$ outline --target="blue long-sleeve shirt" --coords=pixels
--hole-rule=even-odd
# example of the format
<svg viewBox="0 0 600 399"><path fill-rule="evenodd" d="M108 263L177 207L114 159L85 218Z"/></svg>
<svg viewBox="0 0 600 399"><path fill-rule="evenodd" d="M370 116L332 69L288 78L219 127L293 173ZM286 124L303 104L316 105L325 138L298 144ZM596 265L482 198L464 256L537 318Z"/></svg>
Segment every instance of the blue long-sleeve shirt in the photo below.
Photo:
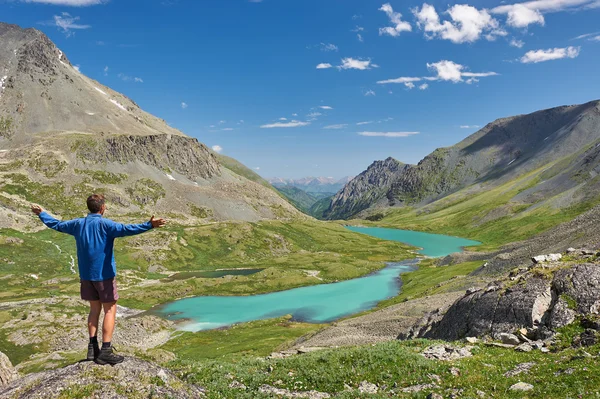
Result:
<svg viewBox="0 0 600 399"><path fill-rule="evenodd" d="M104 218L99 214L90 214L86 217L67 221L60 221L45 212L41 212L39 216L42 222L51 229L74 236L76 241L79 273L82 280L99 281L110 279L116 276L116 264L113 251L115 238L137 235L152 229L151 221L140 224L132 224L128 225L115 222Z"/></svg>

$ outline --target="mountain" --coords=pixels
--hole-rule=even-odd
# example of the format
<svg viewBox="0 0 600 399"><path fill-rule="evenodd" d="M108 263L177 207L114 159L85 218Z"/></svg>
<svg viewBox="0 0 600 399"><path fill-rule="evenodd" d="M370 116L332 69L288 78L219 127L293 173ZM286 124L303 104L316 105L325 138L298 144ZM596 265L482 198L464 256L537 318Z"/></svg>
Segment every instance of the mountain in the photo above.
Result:
<svg viewBox="0 0 600 399"><path fill-rule="evenodd" d="M326 203L328 207L331 200L332 194L330 193L308 192L293 186L283 186L275 188L279 192L299 210L307 214L318 218L322 218L323 208L322 210L323 205L317 205L319 203ZM312 208L316 206L314 215Z"/></svg>
<svg viewBox="0 0 600 399"><path fill-rule="evenodd" d="M294 187L310 193L336 193L347 183L353 179L350 177L345 177L339 180L329 177L307 177L299 179L289 179L276 177L268 179L269 183L276 187Z"/></svg>
<svg viewBox="0 0 600 399"><path fill-rule="evenodd" d="M513 117L498 119L454 146L435 150L416 165L405 165L391 158L376 162L349 183L335 195L325 216L330 219L342 219L367 215L377 209L409 206L419 208L467 188L470 194L484 192L520 177L537 172L527 188L513 198L513 202L521 206L546 205L561 208L572 206L588 201L595 197L599 191L600 153L600 101L593 101L582 105L564 106Z"/></svg>
<svg viewBox="0 0 600 399"><path fill-rule="evenodd" d="M0 160L0 227L22 227L28 224L26 203L36 202L51 211L64 217L81 215L83 200L91 192L102 191L111 204L111 214L135 214L147 208L181 221L190 220L190 216L198 219L255 221L265 219L296 217L301 215L263 180L236 161L214 153L203 144L171 127L163 120L143 111L133 100L85 76L73 67L64 53L41 32L35 29L22 29L15 25L0 23Z"/></svg>

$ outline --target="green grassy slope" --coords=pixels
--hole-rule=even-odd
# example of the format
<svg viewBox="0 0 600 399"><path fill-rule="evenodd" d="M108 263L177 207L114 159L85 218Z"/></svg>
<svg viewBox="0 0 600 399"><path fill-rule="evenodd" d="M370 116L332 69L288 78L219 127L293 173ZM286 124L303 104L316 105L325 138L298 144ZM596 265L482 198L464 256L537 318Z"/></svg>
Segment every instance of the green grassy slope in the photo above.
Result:
<svg viewBox="0 0 600 399"><path fill-rule="evenodd" d="M360 221L360 223L445 234L464 237L480 241L485 244L471 249L481 251L497 248L504 244L530 238L557 225L573 218L600 203L600 198L592 199L567 208L556 208L546 204L527 205L512 200L516 195L544 180L544 174L550 167L546 166L499 186L472 194L468 188L457 192L422 208L407 207L374 212L369 216L377 222Z"/></svg>
<svg viewBox="0 0 600 399"><path fill-rule="evenodd" d="M276 191L273 186L264 179L259 175L235 159L221 154L215 153L215 155L219 163L231 171L239 175L244 177L249 180L253 181Z"/></svg>

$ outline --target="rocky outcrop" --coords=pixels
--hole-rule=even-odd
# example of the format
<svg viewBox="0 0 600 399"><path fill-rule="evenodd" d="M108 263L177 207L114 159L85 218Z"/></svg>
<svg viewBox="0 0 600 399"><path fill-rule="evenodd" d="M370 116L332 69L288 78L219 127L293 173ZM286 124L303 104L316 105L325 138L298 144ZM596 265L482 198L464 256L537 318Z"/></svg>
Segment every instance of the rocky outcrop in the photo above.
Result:
<svg viewBox="0 0 600 399"><path fill-rule="evenodd" d="M0 352L0 391L2 387L14 381L17 377L17 373L8 357L4 353Z"/></svg>
<svg viewBox="0 0 600 399"><path fill-rule="evenodd" d="M83 160L98 163L115 162L123 164L139 161L147 165L153 166L168 173L172 169L192 180L205 179L220 175L220 166L214 154L203 144L199 143L197 139L179 136L164 135L136 136L126 136L120 135L92 142L87 138L85 145L75 145L77 156Z"/></svg>
<svg viewBox="0 0 600 399"><path fill-rule="evenodd" d="M197 386L184 382L168 370L151 363L129 356L123 363L113 367L96 365L92 362L81 362L56 370L47 371L28 375L0 389L0 398L23 399L50 399L67 397L104 398L121 399L134 397L183 398L198 398L204 396L204 390Z"/></svg>
<svg viewBox="0 0 600 399"><path fill-rule="evenodd" d="M581 105L558 107L529 114L499 119L452 147L437 149L415 165L404 165L394 160L378 161L349 183L336 196L326 214L330 219L363 216L367 208L372 215L379 208L407 205L421 206L445 197L468 186L472 192L479 192L509 181L548 164L541 182L518 194L515 201L533 205L579 186L585 176L595 177L600 171L599 150L592 146L600 139L598 127L600 123L600 100ZM589 199L584 189L579 191L576 198L566 198L566 203L575 203ZM491 220L503 216L501 210L494 210L481 221ZM564 162L556 165L550 164L564 157Z"/></svg>
<svg viewBox="0 0 600 399"><path fill-rule="evenodd" d="M545 339L556 329L572 323L576 317L600 313L600 263L582 263L568 264L555 262L551 264L519 269L511 273L510 279L490 283L486 288L478 290L470 290L453 304L445 314L433 317L428 324L421 328L415 336L436 339L456 340L467 337L489 336L500 339L504 333L511 333L522 328L530 328L532 339Z"/></svg>

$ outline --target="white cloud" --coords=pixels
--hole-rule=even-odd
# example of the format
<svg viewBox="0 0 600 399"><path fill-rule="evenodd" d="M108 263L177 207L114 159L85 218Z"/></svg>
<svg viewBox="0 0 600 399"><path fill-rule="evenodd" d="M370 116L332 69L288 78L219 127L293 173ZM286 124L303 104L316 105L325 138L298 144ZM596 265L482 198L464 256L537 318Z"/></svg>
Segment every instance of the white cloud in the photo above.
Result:
<svg viewBox="0 0 600 399"><path fill-rule="evenodd" d="M22 2L31 3L40 3L53 5L70 6L79 7L96 5L106 3L108 0L21 0Z"/></svg>
<svg viewBox="0 0 600 399"><path fill-rule="evenodd" d="M448 9L446 13L450 16L451 21L448 20L441 22L438 14L433 6L426 3L424 3L421 9L415 8L412 11L417 20L417 26L425 32L426 38L431 39L436 37L457 43L474 42L480 39L483 34L487 40L493 40L498 36L505 36L507 33L500 28L499 22L490 15L487 10L479 10L469 5L463 4L455 5Z"/></svg>
<svg viewBox="0 0 600 399"><path fill-rule="evenodd" d="M80 72L80 65L78 64L76 65L74 65L73 68L78 72Z"/></svg>
<svg viewBox="0 0 600 399"><path fill-rule="evenodd" d="M293 113L292 116L296 117L299 115L297 113Z"/></svg>
<svg viewBox="0 0 600 399"><path fill-rule="evenodd" d="M234 129L229 127L227 128L220 129L223 131L233 131Z"/></svg>
<svg viewBox="0 0 600 399"><path fill-rule="evenodd" d="M545 22L542 13L558 12L571 10L600 8L600 1L596 0L534 0L526 2L514 4L502 5L494 8L490 11L495 14L502 14L507 15L507 22L510 26L522 28L528 27L528 25L537 23L543 26Z"/></svg>
<svg viewBox="0 0 600 399"><path fill-rule="evenodd" d="M287 121L287 118L281 117L283 118L279 118L280 121Z"/></svg>
<svg viewBox="0 0 600 399"><path fill-rule="evenodd" d="M369 137L386 137L393 138L408 137L410 136L419 134L419 132L360 132L359 135Z"/></svg>
<svg viewBox="0 0 600 399"><path fill-rule="evenodd" d="M517 28L527 28L530 24L534 24L545 25L545 20L543 15L538 10L529 8L522 4L515 4L507 11L507 25Z"/></svg>
<svg viewBox="0 0 600 399"><path fill-rule="evenodd" d="M214 152L221 153L223 149L220 145L215 145L211 147Z"/></svg>
<svg viewBox="0 0 600 399"><path fill-rule="evenodd" d="M70 30L78 30L87 29L91 28L91 25L86 25L77 23L80 19L80 17L72 17L68 12L64 12L60 15L54 15L53 17L54 19L53 24L65 33L68 38L74 33Z"/></svg>
<svg viewBox="0 0 600 399"><path fill-rule="evenodd" d="M266 124L259 127L264 128L290 128L301 127L306 126L311 124L308 122L304 122L293 120L289 122L279 122L270 124Z"/></svg>
<svg viewBox="0 0 600 399"><path fill-rule="evenodd" d="M359 122L355 124L359 126L361 125L365 125L373 123L373 121L362 121L364 122Z"/></svg>
<svg viewBox="0 0 600 399"><path fill-rule="evenodd" d="M588 40L595 41L600 41L600 35L599 35L597 36L596 36Z"/></svg>
<svg viewBox="0 0 600 399"><path fill-rule="evenodd" d="M109 67L107 66L105 66L103 70L104 74L104 76L108 76Z"/></svg>
<svg viewBox="0 0 600 399"><path fill-rule="evenodd" d="M578 36L571 40L578 40L588 38L591 40L597 40L600 36L595 36L597 35L599 35L600 33L600 32L595 32L591 33L583 34L579 36ZM594 36L596 37L590 38L593 36Z"/></svg>
<svg viewBox="0 0 600 399"><path fill-rule="evenodd" d="M364 38L363 38L362 34L358 33L357 36L357 38L361 43L364 42Z"/></svg>
<svg viewBox="0 0 600 399"><path fill-rule="evenodd" d="M224 120L220 120L218 123L219 125L227 123L228 122Z"/></svg>
<svg viewBox="0 0 600 399"><path fill-rule="evenodd" d="M392 6L388 3L384 4L379 10L385 12L394 26L390 27L380 28L379 31L380 36L384 35L388 35L394 37L399 37L400 33L405 31L409 32L412 31L412 26L407 22L402 20L402 14L398 12L394 12Z"/></svg>
<svg viewBox="0 0 600 399"><path fill-rule="evenodd" d="M365 90L364 96L376 96L376 92L373 90L367 90L366 92Z"/></svg>
<svg viewBox="0 0 600 399"><path fill-rule="evenodd" d="M181 107L182 109L186 109L188 108L188 104L184 102L181 102ZM214 127L214 125L211 125L211 127Z"/></svg>
<svg viewBox="0 0 600 399"><path fill-rule="evenodd" d="M509 43L509 45L513 47L521 48L526 44L521 40L520 40L513 38Z"/></svg>
<svg viewBox="0 0 600 399"><path fill-rule="evenodd" d="M317 119L320 116L322 116L322 114L318 112L313 112L309 114L308 113L307 117L309 121L313 121Z"/></svg>
<svg viewBox="0 0 600 399"><path fill-rule="evenodd" d="M341 66L336 67L341 70L343 69L345 70L349 69L366 70L378 67L376 64L372 64L371 59L363 60L351 58L343 58Z"/></svg>
<svg viewBox="0 0 600 399"><path fill-rule="evenodd" d="M316 69L328 69L334 67L329 63L321 63L316 66Z"/></svg>
<svg viewBox="0 0 600 399"><path fill-rule="evenodd" d="M335 125L329 125L322 128L324 129L342 129L348 126L348 124L333 124Z"/></svg>
<svg viewBox="0 0 600 399"><path fill-rule="evenodd" d="M142 83L144 82L142 78L136 77L134 77L134 81L137 83Z"/></svg>
<svg viewBox="0 0 600 399"><path fill-rule="evenodd" d="M575 58L579 55L580 51L580 47L569 46L565 48L556 48L544 50L534 50L527 52L524 56L520 58L520 62L525 63L536 63L566 58Z"/></svg>
<svg viewBox="0 0 600 399"><path fill-rule="evenodd" d="M123 73L119 73L117 76L122 80L128 82L133 80L134 82L138 83L142 83L144 82L142 78L136 77L132 77L127 75Z"/></svg>
<svg viewBox="0 0 600 399"><path fill-rule="evenodd" d="M464 66L447 60L443 60L436 63L427 64L427 68L436 72L439 79L447 81L458 82L462 81L462 71L464 68Z"/></svg>
<svg viewBox="0 0 600 399"><path fill-rule="evenodd" d="M335 52L339 51L339 48L335 45L331 43L320 43L320 47L321 51L328 52L330 52L335 51Z"/></svg>
<svg viewBox="0 0 600 399"><path fill-rule="evenodd" d="M260 167L255 167L254 170L258 170L256 171L260 170ZM261 1L262 1L263 0L261 0Z"/></svg>
<svg viewBox="0 0 600 399"><path fill-rule="evenodd" d="M318 107L324 110L332 110L334 109L330 106L320 106Z"/></svg>
<svg viewBox="0 0 600 399"><path fill-rule="evenodd" d="M478 125L461 125L460 128L463 129L473 129L480 128L480 126Z"/></svg>
<svg viewBox="0 0 600 399"><path fill-rule="evenodd" d="M416 77L403 77L378 81L377 84L403 84L409 89L413 89L416 82L420 82L424 80L429 81L451 81L455 83L464 82L463 78L467 78L466 83L470 84L478 81L478 78L494 76L499 75L495 72L481 72L477 73L465 71L468 69L465 65L458 64L452 61L443 60L436 63L427 63L427 68L436 73L436 76ZM430 86L426 83L419 86L419 89L424 90Z"/></svg>

